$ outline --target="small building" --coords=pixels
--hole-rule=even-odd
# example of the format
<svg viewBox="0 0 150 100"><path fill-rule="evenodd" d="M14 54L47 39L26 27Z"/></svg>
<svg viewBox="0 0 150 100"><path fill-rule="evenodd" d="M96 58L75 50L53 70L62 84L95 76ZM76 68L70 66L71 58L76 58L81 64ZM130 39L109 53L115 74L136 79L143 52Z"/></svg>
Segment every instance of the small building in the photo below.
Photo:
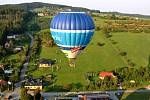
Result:
<svg viewBox="0 0 150 100"><path fill-rule="evenodd" d="M3 71L5 72L3 73L8 74L12 74L13 73L13 69L8 69Z"/></svg>
<svg viewBox="0 0 150 100"><path fill-rule="evenodd" d="M8 83L4 80L0 80L0 85L4 85Z"/></svg>
<svg viewBox="0 0 150 100"><path fill-rule="evenodd" d="M30 76L25 80L24 81L24 86L26 89L30 89L32 92L32 90L36 90L37 89L42 90L43 86L43 79L42 78L38 78L34 79Z"/></svg>
<svg viewBox="0 0 150 100"><path fill-rule="evenodd" d="M45 67L51 67L51 66L53 63L53 61L48 59L41 59L39 63L39 66L40 68Z"/></svg>
<svg viewBox="0 0 150 100"><path fill-rule="evenodd" d="M135 80L130 80L130 83L135 83Z"/></svg>
<svg viewBox="0 0 150 100"><path fill-rule="evenodd" d="M42 13L38 13L38 16L42 17L45 16L49 16L49 13L48 12L44 12Z"/></svg>
<svg viewBox="0 0 150 100"><path fill-rule="evenodd" d="M5 43L5 48L10 48L11 46L12 45L8 42Z"/></svg>
<svg viewBox="0 0 150 100"><path fill-rule="evenodd" d="M23 46L16 46L14 49L14 51L19 51L23 50Z"/></svg>
<svg viewBox="0 0 150 100"><path fill-rule="evenodd" d="M24 87L27 89L34 90L38 89L42 91L43 86L41 85L25 85Z"/></svg>
<svg viewBox="0 0 150 100"><path fill-rule="evenodd" d="M14 39L22 37L20 36L22 35L12 33L8 35L7 38L8 39Z"/></svg>
<svg viewBox="0 0 150 100"><path fill-rule="evenodd" d="M14 35L9 35L11 36L7 36L7 39L15 39L17 37Z"/></svg>
<svg viewBox="0 0 150 100"><path fill-rule="evenodd" d="M42 13L38 13L38 16L44 16L44 14Z"/></svg>
<svg viewBox="0 0 150 100"><path fill-rule="evenodd" d="M109 78L115 77L112 72L100 72L99 74L99 78L103 80L105 77L111 77Z"/></svg>

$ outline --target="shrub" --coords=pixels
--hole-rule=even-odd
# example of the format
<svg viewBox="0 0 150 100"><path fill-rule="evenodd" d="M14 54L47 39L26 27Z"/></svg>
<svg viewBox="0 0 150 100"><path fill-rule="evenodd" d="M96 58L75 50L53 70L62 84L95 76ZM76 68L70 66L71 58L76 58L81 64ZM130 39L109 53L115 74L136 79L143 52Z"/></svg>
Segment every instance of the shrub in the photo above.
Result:
<svg viewBox="0 0 150 100"><path fill-rule="evenodd" d="M100 46L104 46L106 44L104 43L98 42L97 45Z"/></svg>
<svg viewBox="0 0 150 100"><path fill-rule="evenodd" d="M121 57L122 56L126 56L128 54L125 52L120 52Z"/></svg>

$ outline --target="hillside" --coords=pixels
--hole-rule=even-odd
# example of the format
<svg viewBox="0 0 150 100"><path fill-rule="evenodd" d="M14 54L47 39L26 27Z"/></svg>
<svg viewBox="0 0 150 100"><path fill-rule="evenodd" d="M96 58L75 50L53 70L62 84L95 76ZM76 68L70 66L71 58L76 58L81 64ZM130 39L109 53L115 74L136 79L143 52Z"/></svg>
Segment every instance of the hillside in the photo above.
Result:
<svg viewBox="0 0 150 100"><path fill-rule="evenodd" d="M136 17L143 18L150 19L150 15L146 15L136 14L130 14L126 13L114 12L102 12L100 13L107 14L113 14L123 16L127 16Z"/></svg>
<svg viewBox="0 0 150 100"><path fill-rule="evenodd" d="M79 10L89 11L89 9L80 7L74 7L65 5L53 4L38 2L34 2L32 3L28 3L14 4L0 5L0 9L4 7L9 7L7 6L12 7L18 7L22 8L26 10L32 10L36 8L48 7L52 9L53 9L56 8L54 9L58 8L56 9L65 8L77 10L81 9Z"/></svg>
<svg viewBox="0 0 150 100"><path fill-rule="evenodd" d="M100 11L101 10L94 10L81 7L74 7L66 5L54 4L46 3L38 2L34 2L32 3L28 3L14 4L0 5L0 9L2 9L4 7L15 7L22 8L26 10L33 10L37 8L49 7L49 8L57 10L55 9L70 9L74 11L87 11L99 13ZM114 14L122 16L129 16L143 18L150 19L150 16L148 15L135 14L131 14L116 12L101 12L103 14Z"/></svg>

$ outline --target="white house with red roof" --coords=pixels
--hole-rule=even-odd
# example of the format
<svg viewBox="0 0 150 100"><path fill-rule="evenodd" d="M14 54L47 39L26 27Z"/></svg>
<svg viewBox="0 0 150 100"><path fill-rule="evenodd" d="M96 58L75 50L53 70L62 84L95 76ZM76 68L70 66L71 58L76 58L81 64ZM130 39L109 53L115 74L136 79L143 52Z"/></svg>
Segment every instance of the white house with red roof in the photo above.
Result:
<svg viewBox="0 0 150 100"><path fill-rule="evenodd" d="M99 72L99 78L103 80L105 77L110 77L111 78L115 77L112 72L108 72L104 71L103 72Z"/></svg>

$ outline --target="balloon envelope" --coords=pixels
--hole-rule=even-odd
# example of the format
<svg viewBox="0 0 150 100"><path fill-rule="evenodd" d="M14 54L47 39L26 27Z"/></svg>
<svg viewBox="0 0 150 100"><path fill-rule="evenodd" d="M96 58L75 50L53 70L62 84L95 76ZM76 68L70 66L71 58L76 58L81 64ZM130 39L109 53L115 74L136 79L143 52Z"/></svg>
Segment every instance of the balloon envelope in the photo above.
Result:
<svg viewBox="0 0 150 100"><path fill-rule="evenodd" d="M66 55L69 58L76 58L76 57L87 45L90 41L92 36L93 36L94 30L94 23L92 19L89 15L84 12L61 12L58 14L52 19L50 28L51 32L51 34L55 42Z"/></svg>

